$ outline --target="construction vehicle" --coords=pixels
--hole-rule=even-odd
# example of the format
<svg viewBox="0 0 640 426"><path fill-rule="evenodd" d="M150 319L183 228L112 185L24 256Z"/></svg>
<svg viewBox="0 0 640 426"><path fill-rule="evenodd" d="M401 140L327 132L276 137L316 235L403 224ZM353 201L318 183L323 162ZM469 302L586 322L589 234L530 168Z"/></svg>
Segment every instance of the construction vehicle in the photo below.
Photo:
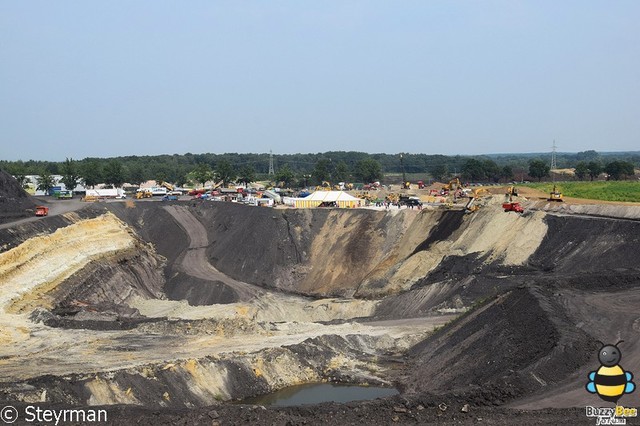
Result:
<svg viewBox="0 0 640 426"><path fill-rule="evenodd" d="M508 199L508 201L512 201L514 196L518 196L517 188L514 186L509 186L507 189L505 196L505 199Z"/></svg>
<svg viewBox="0 0 640 426"><path fill-rule="evenodd" d="M425 185L423 181L421 180L420 179L417 183L418 187L418 189L424 189L425 187Z"/></svg>
<svg viewBox="0 0 640 426"><path fill-rule="evenodd" d="M443 190L448 191L454 191L462 187L462 185L458 177L454 177L456 178L451 179L448 183L444 185Z"/></svg>
<svg viewBox="0 0 640 426"><path fill-rule="evenodd" d="M547 201L552 201L563 202L563 194L557 190L556 186L554 183L553 189L550 193L550 195Z"/></svg>
<svg viewBox="0 0 640 426"><path fill-rule="evenodd" d="M411 189L411 183L408 181L404 181L402 185L402 189Z"/></svg>
<svg viewBox="0 0 640 426"><path fill-rule="evenodd" d="M405 195L400 195L397 204L401 206L403 205L409 207L418 207L422 206L422 203L419 198L415 196Z"/></svg>
<svg viewBox="0 0 640 426"><path fill-rule="evenodd" d="M160 185L164 187L169 191L174 191L174 186L166 182L162 181L161 183L160 181Z"/></svg>
<svg viewBox="0 0 640 426"><path fill-rule="evenodd" d="M57 190L52 194L55 198L60 199L71 199L73 198L73 194L72 191L68 190Z"/></svg>
<svg viewBox="0 0 640 426"><path fill-rule="evenodd" d="M506 202L502 204L502 206L505 212L509 212L512 211L519 213L523 213L524 211L523 207L521 206L519 202Z"/></svg>
<svg viewBox="0 0 640 426"><path fill-rule="evenodd" d="M44 206L36 206L35 215L36 216L47 216L49 211L49 208Z"/></svg>
<svg viewBox="0 0 640 426"><path fill-rule="evenodd" d="M473 190L471 195L469 196L469 200L465 206L465 212L470 213L474 212L480 209L480 205L478 203L479 200L486 195L490 195L490 192L485 188L478 188Z"/></svg>
<svg viewBox="0 0 640 426"><path fill-rule="evenodd" d="M322 181L321 185L316 186L316 191L330 191L332 190L332 186L330 182L326 181Z"/></svg>
<svg viewBox="0 0 640 426"><path fill-rule="evenodd" d="M400 200L400 194L394 193L390 193L385 197L385 201L395 205L399 204Z"/></svg>
<svg viewBox="0 0 640 426"><path fill-rule="evenodd" d="M381 189L381 185L379 181L378 181L367 184L366 183L363 187L363 190L377 190Z"/></svg>
<svg viewBox="0 0 640 426"><path fill-rule="evenodd" d="M152 190L146 189L142 190L138 190L136 193L135 197L136 199L151 198L153 195L151 191Z"/></svg>

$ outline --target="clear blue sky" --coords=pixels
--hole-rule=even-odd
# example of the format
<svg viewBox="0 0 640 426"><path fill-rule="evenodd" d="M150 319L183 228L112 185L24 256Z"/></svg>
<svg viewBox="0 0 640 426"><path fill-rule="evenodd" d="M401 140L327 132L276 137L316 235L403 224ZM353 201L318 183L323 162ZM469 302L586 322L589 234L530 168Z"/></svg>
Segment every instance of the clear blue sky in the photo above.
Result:
<svg viewBox="0 0 640 426"><path fill-rule="evenodd" d="M560 152L640 150L640 1L426 1L132 1L6 1L0 3L0 159L38 159L61 160L67 157L142 155L167 153L246 152L302 153L335 150L455 154L550 151L554 138Z"/></svg>

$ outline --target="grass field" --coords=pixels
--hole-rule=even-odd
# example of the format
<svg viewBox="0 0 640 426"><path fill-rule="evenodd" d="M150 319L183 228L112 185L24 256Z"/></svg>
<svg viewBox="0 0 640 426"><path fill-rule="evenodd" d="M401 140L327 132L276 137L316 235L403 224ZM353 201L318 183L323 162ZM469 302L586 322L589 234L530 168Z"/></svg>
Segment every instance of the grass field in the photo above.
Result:
<svg viewBox="0 0 640 426"><path fill-rule="evenodd" d="M607 201L640 202L640 182L636 181L597 181L589 182L561 182L557 183L557 190L561 192L566 197L600 200ZM544 182L546 183L532 183L523 185L549 193L552 189L553 183Z"/></svg>

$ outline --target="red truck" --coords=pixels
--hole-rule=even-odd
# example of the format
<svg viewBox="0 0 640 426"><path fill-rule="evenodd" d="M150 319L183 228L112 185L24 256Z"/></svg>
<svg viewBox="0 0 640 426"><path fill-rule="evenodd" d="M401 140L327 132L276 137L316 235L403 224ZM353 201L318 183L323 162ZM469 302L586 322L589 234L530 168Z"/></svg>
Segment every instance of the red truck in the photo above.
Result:
<svg viewBox="0 0 640 426"><path fill-rule="evenodd" d="M507 202L502 204L502 206L505 212L513 211L519 213L523 213L524 211L523 207L521 206L519 202Z"/></svg>
<svg viewBox="0 0 640 426"><path fill-rule="evenodd" d="M44 206L37 206L35 211L35 215L38 216L47 216L49 211L49 208Z"/></svg>

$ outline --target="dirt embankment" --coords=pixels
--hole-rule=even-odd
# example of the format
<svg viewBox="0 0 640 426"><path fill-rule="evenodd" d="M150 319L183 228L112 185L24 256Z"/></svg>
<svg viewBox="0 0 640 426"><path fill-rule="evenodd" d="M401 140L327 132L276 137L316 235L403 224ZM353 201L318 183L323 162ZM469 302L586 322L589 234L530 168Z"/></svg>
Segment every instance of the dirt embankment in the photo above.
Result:
<svg viewBox="0 0 640 426"><path fill-rule="evenodd" d="M0 169L0 224L12 221L33 215L35 211L35 204L29 195L21 188L19 183L10 175L4 171Z"/></svg>
<svg viewBox="0 0 640 426"><path fill-rule="evenodd" d="M406 290L437 267L444 258L453 254L462 255L481 253L488 256L487 260L509 265L522 265L535 250L546 233L542 212L523 218L517 215L497 214L495 210L479 212L475 215L465 215L460 211L430 210L405 210L388 212L363 210L280 210L258 209L227 203L202 203L194 206L192 211L207 229L210 244L207 251L210 262L219 270L237 280L262 286L317 296L336 296L381 297ZM527 239L517 238L524 234L528 235Z"/></svg>
<svg viewBox="0 0 640 426"><path fill-rule="evenodd" d="M562 303L547 290L519 288L500 296L479 309L458 320L414 347L411 351L411 358L408 377L403 382L408 393L428 393L462 395L469 403L480 405L498 405L560 382L565 379L588 360L594 347L593 338L583 331L575 330L575 325L562 311Z"/></svg>
<svg viewBox="0 0 640 426"><path fill-rule="evenodd" d="M163 298L163 259L156 254L152 246L138 238L128 226L113 215L98 208L88 208L78 214L72 213L23 224L16 228L0 231L0 236L5 250L0 255L0 274L3 308L8 313L30 313L37 308L45 308L66 317L73 315L74 320L100 320L113 321L122 315L135 316L136 312L125 305L135 298Z"/></svg>

